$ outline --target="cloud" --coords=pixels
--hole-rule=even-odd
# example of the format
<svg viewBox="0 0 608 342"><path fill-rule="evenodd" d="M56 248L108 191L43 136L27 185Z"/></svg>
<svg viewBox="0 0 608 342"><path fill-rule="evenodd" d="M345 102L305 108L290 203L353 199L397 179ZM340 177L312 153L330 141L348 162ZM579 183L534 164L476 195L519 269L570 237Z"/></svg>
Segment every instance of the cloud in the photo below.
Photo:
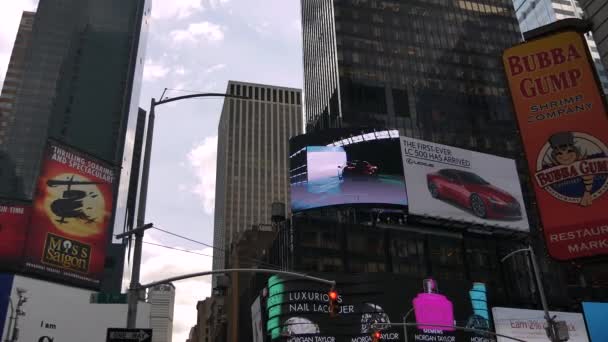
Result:
<svg viewBox="0 0 608 342"><path fill-rule="evenodd" d="M182 66L178 66L174 68L174 73L178 75L182 76L186 74L186 69ZM179 87L178 89L180 89Z"/></svg>
<svg viewBox="0 0 608 342"><path fill-rule="evenodd" d="M147 283L179 275L210 270L212 266L212 258L200 255L171 250L153 245L145 244L144 248L141 279L141 283ZM197 302L209 296L211 292L211 276L206 276L178 281L174 283L176 290L173 325L173 341L185 341L188 337L190 328L196 324L197 313L196 306ZM210 247L202 249L192 250L197 253L212 255L213 251ZM147 235L145 242L160 243ZM176 246L176 248L187 249L182 247Z"/></svg>
<svg viewBox="0 0 608 342"><path fill-rule="evenodd" d="M210 73L224 69L226 66L226 64L220 63L222 64L217 64L213 65L205 70L205 73Z"/></svg>
<svg viewBox="0 0 608 342"><path fill-rule="evenodd" d="M189 17L194 13L199 12L203 10L202 1L200 0L162 0L158 1L154 1L152 8L152 17L156 19L167 19L176 18L181 19Z"/></svg>
<svg viewBox="0 0 608 342"><path fill-rule="evenodd" d="M216 159L217 153L217 148L218 136L212 136L206 137L204 141L196 146L189 152L187 157L191 168L194 172L197 179L197 183L192 190L201 199L204 210L207 214L213 214L215 197L216 169L217 163Z"/></svg>
<svg viewBox="0 0 608 342"><path fill-rule="evenodd" d="M189 24L188 28L184 29L174 30L170 32L170 36L174 42L196 42L202 39L209 42L213 42L222 41L224 38L224 30L221 26L207 21L202 22L194 23Z"/></svg>
<svg viewBox="0 0 608 342"><path fill-rule="evenodd" d="M270 23L266 21L264 21L260 23L252 23L248 24L248 26L259 34L261 35L265 35L270 33Z"/></svg>
<svg viewBox="0 0 608 342"><path fill-rule="evenodd" d="M163 78L169 73L170 69L164 65L158 62L156 62L150 59L146 59L144 66L143 78L147 81L152 81Z"/></svg>
<svg viewBox="0 0 608 342"><path fill-rule="evenodd" d="M231 0L207 0L207 2L211 8L215 9L222 5L228 4L227 3Z"/></svg>

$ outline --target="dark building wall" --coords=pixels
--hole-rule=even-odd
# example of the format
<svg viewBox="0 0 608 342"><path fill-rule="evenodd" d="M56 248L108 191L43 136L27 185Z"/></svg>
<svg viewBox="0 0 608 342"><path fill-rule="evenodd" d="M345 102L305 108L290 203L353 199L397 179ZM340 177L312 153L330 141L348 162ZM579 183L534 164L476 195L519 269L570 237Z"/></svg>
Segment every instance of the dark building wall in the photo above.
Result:
<svg viewBox="0 0 608 342"><path fill-rule="evenodd" d="M479 150L513 154L516 149L515 128L500 58L503 49L520 41L521 37L511 0L473 1L406 1L362 1L340 0L328 1L302 0L304 43L304 74L308 130L339 126L356 126L395 127L408 136L420 137L437 142ZM333 89L337 89L338 99L334 100ZM332 119L336 114L336 107L339 120Z"/></svg>
<svg viewBox="0 0 608 342"><path fill-rule="evenodd" d="M126 133L130 115L134 123L137 115L137 108L130 114L130 105L132 101L138 102L138 94L132 98L131 92L142 76L135 74L139 42L139 31L143 18L150 13L145 0L113 0L109 1L91 0L63 0L57 1L41 0L35 17L30 47L25 57L25 69L15 105L15 114L18 119L11 123L10 132L3 147L15 164L15 173L22 179L25 199L32 198L34 189L34 181L38 174L43 146L48 136L83 150L118 167L122 164ZM1 193L6 197L15 197L15 193Z"/></svg>
<svg viewBox="0 0 608 342"><path fill-rule="evenodd" d="M538 294L531 273L531 266L525 254L521 253L501 263L500 259L510 252L526 246L525 236L487 235L469 232L465 230L425 225L420 223L407 223L402 212L386 210L371 210L348 208L327 208L294 215L292 219L294 270L306 273L321 272L325 273L340 272L359 274L390 273L420 278L432 277L442 281L457 280L461 281L482 282L489 284L497 301L516 307L539 308ZM601 272L593 278L587 277L590 283L583 287L576 285L580 279L567 280L562 274L543 267L544 287L552 309L579 310L580 299L599 301L608 300L606 293L602 294ZM281 241L275 239L268 262L278 264L289 254L288 246L280 247ZM573 272L567 276L578 278L579 273Z"/></svg>

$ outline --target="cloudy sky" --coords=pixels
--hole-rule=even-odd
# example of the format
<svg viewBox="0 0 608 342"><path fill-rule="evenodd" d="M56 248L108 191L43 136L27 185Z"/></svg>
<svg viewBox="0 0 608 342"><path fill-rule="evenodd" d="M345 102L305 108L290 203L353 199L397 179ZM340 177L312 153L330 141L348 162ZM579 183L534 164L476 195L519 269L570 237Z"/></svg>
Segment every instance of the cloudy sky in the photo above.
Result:
<svg viewBox="0 0 608 342"><path fill-rule="evenodd" d="M299 0L153 0L153 19L149 36L143 87L141 95L141 107L148 110L151 97L159 98L164 88L197 91L225 92L228 80L234 80L302 88L301 30ZM208 99L189 100L158 107L155 131L146 222L212 245L213 239L213 217L215 181L217 131L222 99ZM144 263L142 271L142 282L160 279L181 273L211 269L211 258L200 254L211 255L213 251L209 248L172 237L157 231L151 231L147 236L147 241L191 250L199 254L186 253L144 244ZM177 282L177 294L173 342L184 342L196 318L195 303L210 294L210 278ZM38 0L7 0L0 3L0 81L3 80L17 29L21 11L35 9ZM183 91L169 90L167 96L186 95Z"/></svg>

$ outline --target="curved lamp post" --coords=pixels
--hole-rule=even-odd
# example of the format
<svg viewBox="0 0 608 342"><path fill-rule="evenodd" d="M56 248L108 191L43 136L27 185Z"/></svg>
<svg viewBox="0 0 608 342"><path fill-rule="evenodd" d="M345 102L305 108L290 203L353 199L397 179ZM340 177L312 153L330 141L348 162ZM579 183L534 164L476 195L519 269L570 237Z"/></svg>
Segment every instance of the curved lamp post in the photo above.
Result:
<svg viewBox="0 0 608 342"><path fill-rule="evenodd" d="M151 99L146 136L146 141L144 153L142 176L140 186L140 191L138 209L136 223L136 227L143 227L144 225L148 186L149 173L155 116L155 107L164 104L171 102L193 98L208 97L222 97L227 98L250 99L250 97L219 93L198 93L178 97L163 99L157 101L153 98ZM141 229L134 233L135 237L133 263L133 267L128 294L127 328L135 328L137 312L137 307L139 292L140 269L144 229Z"/></svg>

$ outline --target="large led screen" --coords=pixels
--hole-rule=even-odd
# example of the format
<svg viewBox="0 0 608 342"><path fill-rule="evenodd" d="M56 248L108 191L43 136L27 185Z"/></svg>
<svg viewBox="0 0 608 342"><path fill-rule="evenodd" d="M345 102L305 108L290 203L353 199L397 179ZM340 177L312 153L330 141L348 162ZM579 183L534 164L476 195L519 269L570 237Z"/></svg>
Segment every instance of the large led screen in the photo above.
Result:
<svg viewBox="0 0 608 342"><path fill-rule="evenodd" d="M86 154L55 142L49 142L46 150L36 193L25 250L25 267L28 272L84 286L97 287L103 275L106 247L108 241L109 225L112 211L115 176L114 170L104 162L97 160Z"/></svg>
<svg viewBox="0 0 608 342"><path fill-rule="evenodd" d="M404 175L399 150L399 136L396 130L371 131L335 129L317 133L297 136L290 140L290 167L291 201L292 211L298 211L327 206L347 204L382 204L407 206Z"/></svg>
<svg viewBox="0 0 608 342"><path fill-rule="evenodd" d="M492 291L483 283L426 279L389 274L348 275L324 273L322 277L337 280L339 315L330 318L328 304L328 286L320 283L280 276L270 277L263 301L265 323L264 330L270 341L285 341L296 342L319 341L337 342L370 341L375 328L373 323L402 323L405 316L411 326L406 329L409 341L491 342L495 340L482 332L494 330L489 319L488 298ZM404 341L404 330L402 326L386 326L380 329L383 341ZM481 330L481 333L465 332L454 328L454 326ZM429 288L428 283L433 283L433 288Z"/></svg>
<svg viewBox="0 0 608 342"><path fill-rule="evenodd" d="M592 341L608 341L608 329L606 329L608 322L608 303L592 302L582 302L583 311L585 320L587 324L587 328Z"/></svg>
<svg viewBox="0 0 608 342"><path fill-rule="evenodd" d="M520 184L514 160L504 158L406 137L401 137L402 156L409 196L409 212L415 215L428 216L524 231L529 231L529 227Z"/></svg>

